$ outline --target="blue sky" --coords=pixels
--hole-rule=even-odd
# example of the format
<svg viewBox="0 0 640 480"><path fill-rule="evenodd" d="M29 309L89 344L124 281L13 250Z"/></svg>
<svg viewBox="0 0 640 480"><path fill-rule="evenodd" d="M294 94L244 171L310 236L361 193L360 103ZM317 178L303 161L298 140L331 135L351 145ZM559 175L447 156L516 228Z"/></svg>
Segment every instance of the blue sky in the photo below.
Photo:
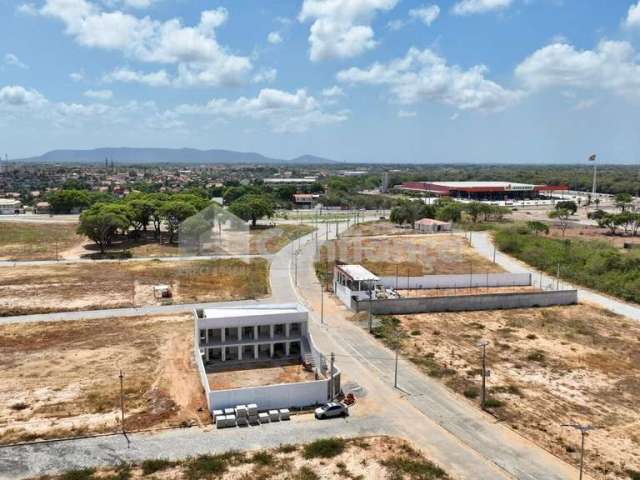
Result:
<svg viewBox="0 0 640 480"><path fill-rule="evenodd" d="M0 17L5 20L0 35L0 150L15 158L39 154L51 149L114 146L147 146L217 148L252 151L283 158L309 153L344 161L365 162L472 163L580 163L593 151L606 163L640 163L640 3L636 0L257 0L35 0L23 2L0 0Z"/></svg>

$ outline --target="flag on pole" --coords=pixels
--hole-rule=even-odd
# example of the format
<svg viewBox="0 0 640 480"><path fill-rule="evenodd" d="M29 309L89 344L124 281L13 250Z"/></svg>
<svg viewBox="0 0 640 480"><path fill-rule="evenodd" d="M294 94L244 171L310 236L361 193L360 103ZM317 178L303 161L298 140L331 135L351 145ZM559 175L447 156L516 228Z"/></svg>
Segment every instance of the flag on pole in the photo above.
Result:
<svg viewBox="0 0 640 480"><path fill-rule="evenodd" d="M592 154L589 158L588 160L594 162L592 161L596 161L596 154Z"/></svg>

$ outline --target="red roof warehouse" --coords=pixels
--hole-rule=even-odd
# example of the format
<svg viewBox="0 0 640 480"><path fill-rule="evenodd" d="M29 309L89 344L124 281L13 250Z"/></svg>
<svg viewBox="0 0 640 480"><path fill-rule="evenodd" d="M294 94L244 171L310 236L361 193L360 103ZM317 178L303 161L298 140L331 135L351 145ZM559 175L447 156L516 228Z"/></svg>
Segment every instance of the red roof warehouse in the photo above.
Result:
<svg viewBox="0 0 640 480"><path fill-rule="evenodd" d="M541 192L565 191L569 188L565 185L555 186L527 184L512 182L488 182L407 182L398 187L402 190L421 193L432 196L443 196L455 198L475 200L492 200L496 201L513 199L518 200L539 198Z"/></svg>

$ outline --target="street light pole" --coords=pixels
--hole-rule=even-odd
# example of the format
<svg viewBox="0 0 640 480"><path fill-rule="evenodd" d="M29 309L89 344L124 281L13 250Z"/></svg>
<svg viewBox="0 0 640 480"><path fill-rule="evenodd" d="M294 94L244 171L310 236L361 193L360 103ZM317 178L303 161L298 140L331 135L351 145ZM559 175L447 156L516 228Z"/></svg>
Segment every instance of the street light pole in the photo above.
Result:
<svg viewBox="0 0 640 480"><path fill-rule="evenodd" d="M581 432L581 448L580 461L579 480L583 479L584 454L585 437L590 430L594 430L596 427L590 425L574 424L563 424L562 427L568 427L573 428Z"/></svg>
<svg viewBox="0 0 640 480"><path fill-rule="evenodd" d="M485 411L486 397L486 348L489 344L489 340L481 340L477 345L482 348L482 369L481 373L482 379L481 402L481 409Z"/></svg>
<svg viewBox="0 0 640 480"><path fill-rule="evenodd" d="M595 153L589 157L589 161L593 162L594 167L593 172L592 196L592 202L595 202L597 195L597 166L596 161L597 157Z"/></svg>

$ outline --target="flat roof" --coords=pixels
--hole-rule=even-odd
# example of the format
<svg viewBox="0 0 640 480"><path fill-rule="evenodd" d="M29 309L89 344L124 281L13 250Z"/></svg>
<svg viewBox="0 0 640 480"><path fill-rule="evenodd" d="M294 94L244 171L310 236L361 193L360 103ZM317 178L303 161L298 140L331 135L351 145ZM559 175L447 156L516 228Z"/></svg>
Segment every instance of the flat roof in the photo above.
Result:
<svg viewBox="0 0 640 480"><path fill-rule="evenodd" d="M13 205L20 204L22 203L18 200L14 199L8 199L0 198L0 205Z"/></svg>
<svg viewBox="0 0 640 480"><path fill-rule="evenodd" d="M429 182L425 181L417 182L405 182L399 187L406 190L423 191L433 192L439 194L447 194L452 191L479 192L498 192L521 191L542 191L565 190L569 188L565 185L555 186L539 185L515 182L497 181L467 181L447 182L433 181Z"/></svg>
<svg viewBox="0 0 640 480"><path fill-rule="evenodd" d="M515 182L493 181L461 181L457 182L428 182L434 185L443 186L449 188L483 188L490 187L503 188L516 186L523 187L533 187L536 185Z"/></svg>
<svg viewBox="0 0 640 480"><path fill-rule="evenodd" d="M344 272L348 276L354 281L358 281L379 280L379 277L360 265L337 265L337 268Z"/></svg>
<svg viewBox="0 0 640 480"><path fill-rule="evenodd" d="M203 311L204 318L208 319L219 318L234 318L248 316L263 316L278 315L294 313L306 312L305 308L298 305L282 305L272 304L274 305L269 305L229 307L205 308Z"/></svg>
<svg viewBox="0 0 640 480"><path fill-rule="evenodd" d="M428 218L424 218L415 222L416 224L431 225L448 225L451 223L449 222L441 221L434 219Z"/></svg>

